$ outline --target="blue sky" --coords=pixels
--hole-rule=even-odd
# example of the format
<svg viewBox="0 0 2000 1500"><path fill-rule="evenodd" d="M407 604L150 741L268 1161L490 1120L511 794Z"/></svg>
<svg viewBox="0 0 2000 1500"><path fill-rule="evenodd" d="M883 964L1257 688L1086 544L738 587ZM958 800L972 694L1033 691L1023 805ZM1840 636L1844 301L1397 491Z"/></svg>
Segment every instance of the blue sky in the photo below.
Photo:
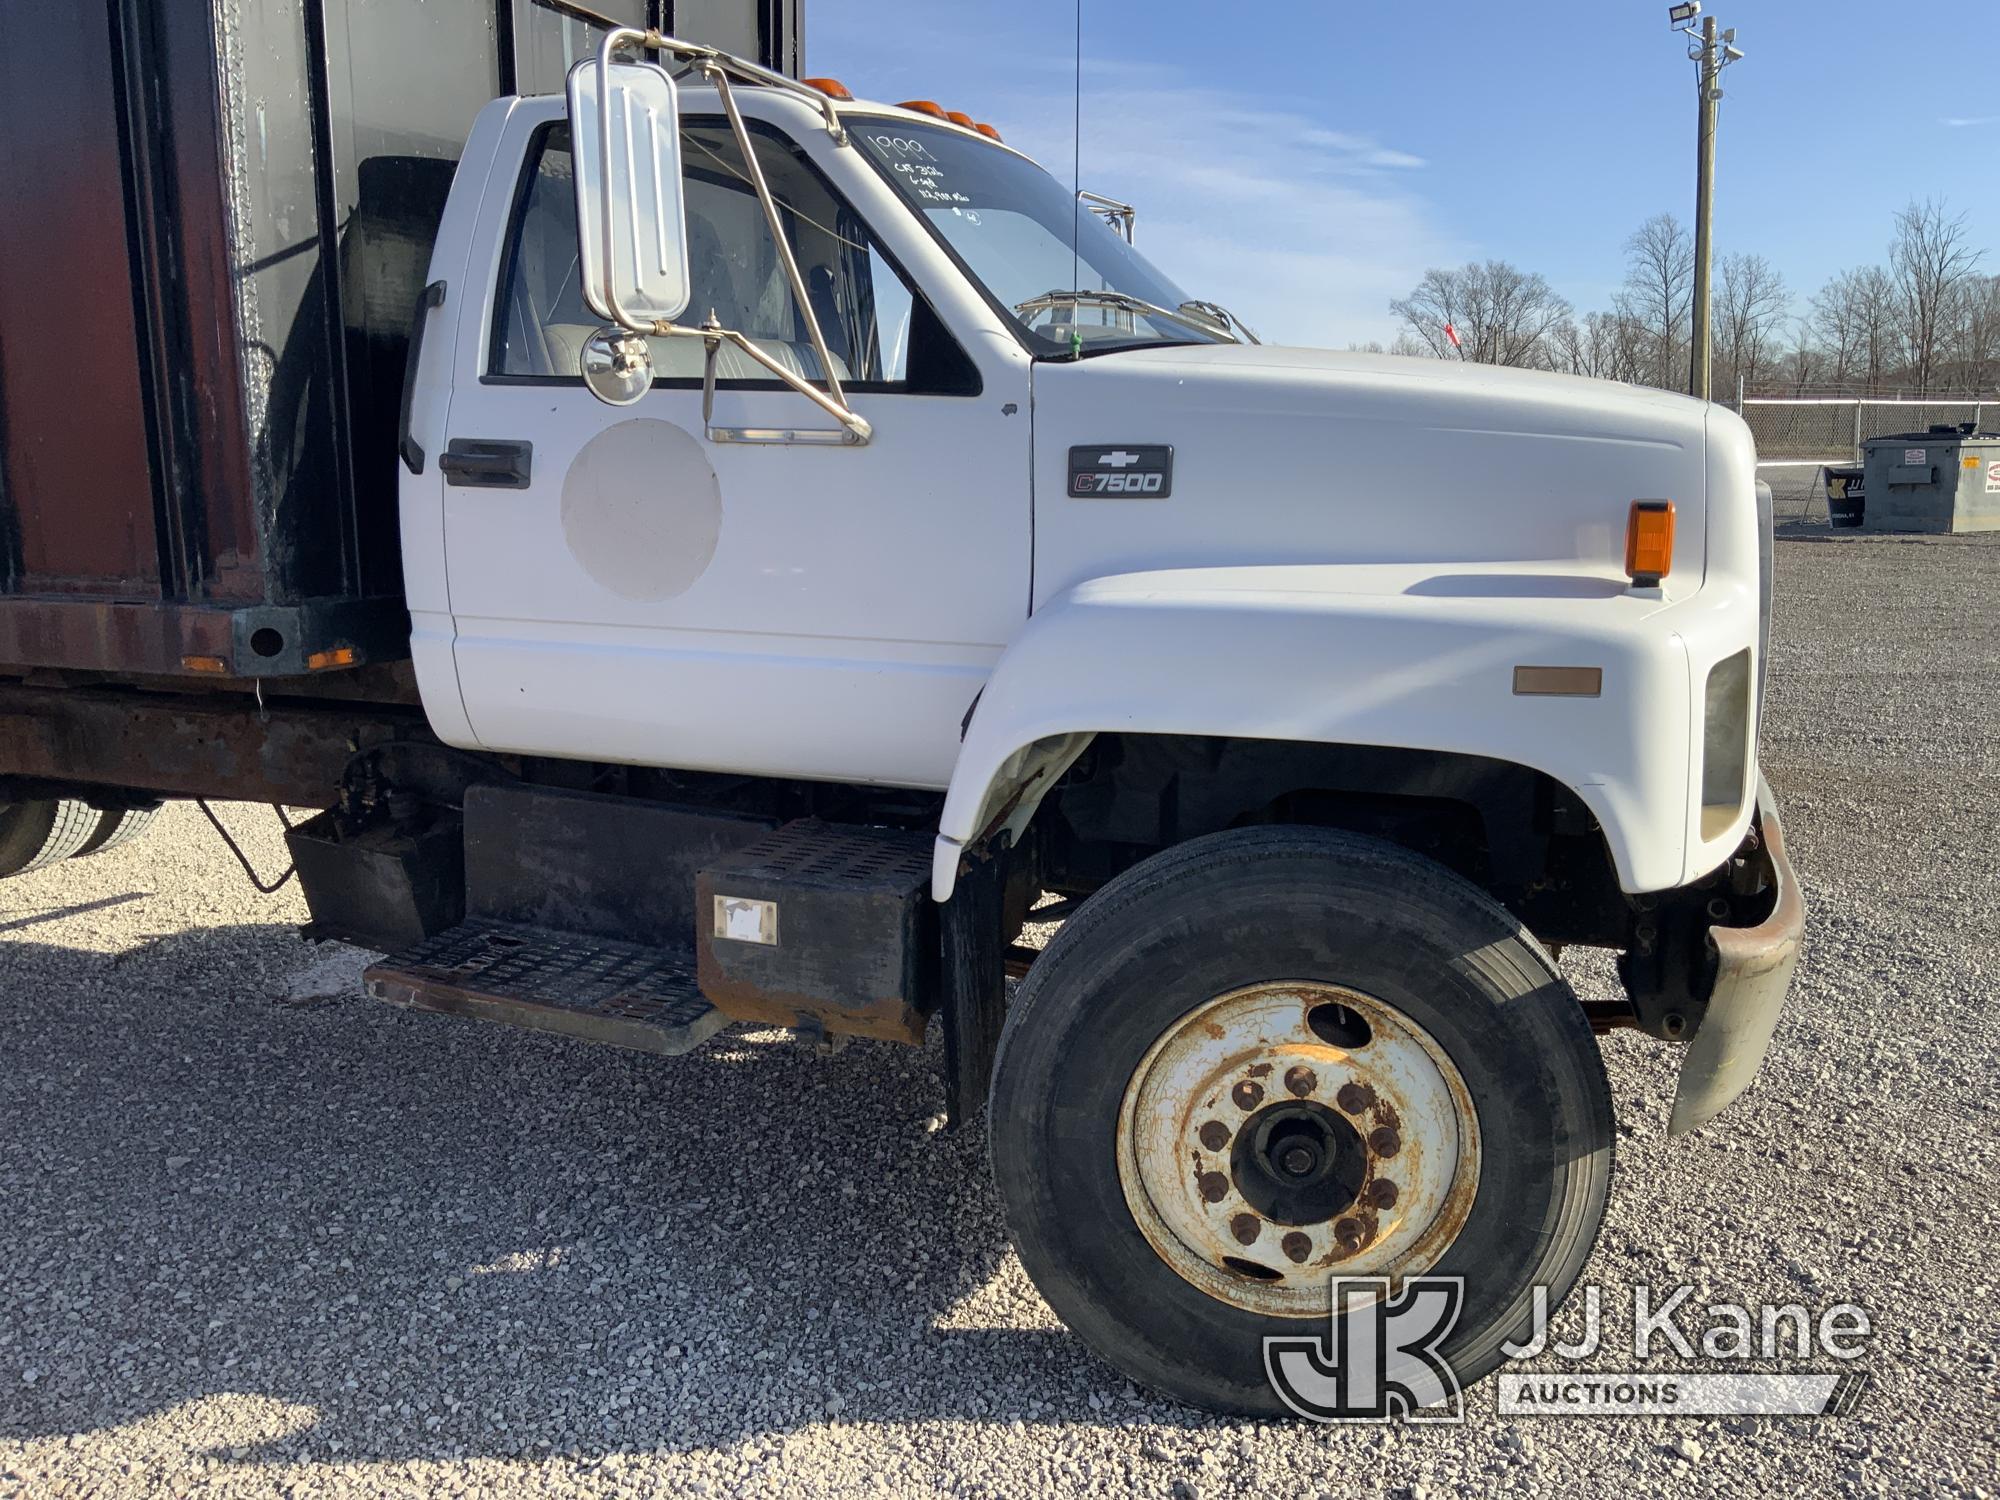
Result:
<svg viewBox="0 0 2000 1500"><path fill-rule="evenodd" d="M1694 70L1666 19L1666 0L1558 0L1531 8L1450 0L1360 6L1321 0L1231 7L1180 0L1083 0L1082 185L1139 205L1139 245L1193 295L1226 302L1269 337L1336 346L1394 335L1387 299L1409 290L1427 266L1498 257L1541 272L1582 311L1604 306L1623 273L1623 240L1644 218L1663 210L1693 220ZM1748 56L1725 73L1717 197L1717 253L1761 252L1782 270L1800 305L1835 270L1884 258L1893 213L1911 198L1940 195L1965 214L1988 271L2000 271L2000 71L1991 59L1997 0L1919 0L1896 8L1844 0L1716 0L1710 7ZM1070 0L1012 0L1004 6L917 0L806 0L808 72L837 75L863 98L931 98L990 122L1064 179L1070 174L1075 9Z"/></svg>

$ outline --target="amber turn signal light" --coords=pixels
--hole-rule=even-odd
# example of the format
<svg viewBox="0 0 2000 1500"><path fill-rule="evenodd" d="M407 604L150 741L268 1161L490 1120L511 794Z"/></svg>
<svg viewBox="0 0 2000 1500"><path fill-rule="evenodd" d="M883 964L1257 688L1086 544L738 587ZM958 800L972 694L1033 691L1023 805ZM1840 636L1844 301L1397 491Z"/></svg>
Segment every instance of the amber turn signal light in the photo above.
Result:
<svg viewBox="0 0 2000 1500"><path fill-rule="evenodd" d="M1629 516L1624 569L1635 586L1645 588L1656 587L1670 571L1672 563L1675 520L1674 505L1670 500L1633 501Z"/></svg>

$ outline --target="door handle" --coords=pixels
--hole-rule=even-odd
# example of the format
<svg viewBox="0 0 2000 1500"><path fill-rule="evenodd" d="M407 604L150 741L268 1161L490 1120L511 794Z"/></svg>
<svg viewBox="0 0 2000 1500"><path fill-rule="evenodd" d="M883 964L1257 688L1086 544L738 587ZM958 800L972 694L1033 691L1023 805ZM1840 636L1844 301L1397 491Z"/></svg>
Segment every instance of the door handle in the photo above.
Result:
<svg viewBox="0 0 2000 1500"><path fill-rule="evenodd" d="M530 487L532 444L526 440L458 439L450 440L439 460L439 466L448 484L455 486L524 489Z"/></svg>

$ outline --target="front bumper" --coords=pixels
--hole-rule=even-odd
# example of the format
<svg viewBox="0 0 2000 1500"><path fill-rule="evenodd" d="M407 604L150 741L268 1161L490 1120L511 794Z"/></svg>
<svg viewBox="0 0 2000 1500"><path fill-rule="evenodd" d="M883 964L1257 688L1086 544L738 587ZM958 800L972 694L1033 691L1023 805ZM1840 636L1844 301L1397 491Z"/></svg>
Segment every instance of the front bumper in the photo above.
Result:
<svg viewBox="0 0 2000 1500"><path fill-rule="evenodd" d="M1760 778L1756 821L1761 831L1761 854L1768 863L1766 877L1776 894L1770 915L1755 927L1712 927L1707 935L1718 959L1714 984L1702 1021L1684 1056L1668 1133L1678 1135L1700 1126L1727 1107L1748 1087L1768 1049L1798 961L1806 913L1796 876L1789 862L1776 804L1768 784Z"/></svg>

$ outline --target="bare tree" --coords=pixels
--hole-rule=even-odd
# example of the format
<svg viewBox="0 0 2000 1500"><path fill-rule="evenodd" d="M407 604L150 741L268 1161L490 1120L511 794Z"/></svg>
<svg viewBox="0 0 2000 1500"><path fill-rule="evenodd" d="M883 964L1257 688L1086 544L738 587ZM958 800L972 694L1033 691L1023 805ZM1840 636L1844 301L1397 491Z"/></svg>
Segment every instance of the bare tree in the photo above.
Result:
<svg viewBox="0 0 2000 1500"><path fill-rule="evenodd" d="M1573 318L1565 321L1552 332L1550 344L1553 356L1553 368L1566 373L1594 377L1603 377L1603 351L1598 336L1597 320L1603 315L1591 314L1580 320Z"/></svg>
<svg viewBox="0 0 2000 1500"><path fill-rule="evenodd" d="M1405 331L1399 331L1387 347L1381 341L1351 342L1347 347L1349 353L1388 354L1407 357L1435 357L1434 351Z"/></svg>
<svg viewBox="0 0 2000 1500"><path fill-rule="evenodd" d="M1576 375L1638 383L1646 365L1650 342L1648 331L1627 315L1614 311L1597 311L1578 319L1568 319L1553 332L1550 343L1554 368Z"/></svg>
<svg viewBox="0 0 2000 1500"><path fill-rule="evenodd" d="M1890 268L1900 303L1910 371L1920 396L1929 395L1938 375L1962 296L1981 256L1968 242L1965 216L1948 217L1944 203L1929 199L1921 204L1913 201L1898 215L1890 253Z"/></svg>
<svg viewBox="0 0 2000 1500"><path fill-rule="evenodd" d="M2000 390L2000 275L1970 278L1960 293L1958 316L1954 323L1947 351L1953 385L1978 395Z"/></svg>
<svg viewBox="0 0 2000 1500"><path fill-rule="evenodd" d="M1802 317L1794 322L1792 339L1783 354L1782 363L1783 376L1794 397L1802 396L1813 380L1825 377L1827 357L1815 344L1815 323Z"/></svg>
<svg viewBox="0 0 2000 1500"><path fill-rule="evenodd" d="M1650 347L1641 379L1648 383L1666 388L1679 388L1685 383L1693 280L1693 245L1685 228L1669 213L1647 220L1627 241L1627 277L1615 301L1617 311L1648 330Z"/></svg>
<svg viewBox="0 0 2000 1500"><path fill-rule="evenodd" d="M1821 351L1824 378L1840 385L1857 384L1865 390L1876 390L1891 377L1901 342L1900 315L1894 280L1883 266L1868 266L1843 271L1830 280L1813 299L1812 331Z"/></svg>
<svg viewBox="0 0 2000 1500"><path fill-rule="evenodd" d="M1432 268L1408 297L1391 302L1390 310L1403 319L1411 335L1437 357L1504 365L1546 368L1552 364L1551 336L1572 314L1568 303L1554 292L1542 276L1497 260L1451 269ZM1459 336L1456 346L1446 332L1448 325Z"/></svg>
<svg viewBox="0 0 2000 1500"><path fill-rule="evenodd" d="M1740 384L1745 389L1753 387L1779 348L1781 331L1788 318L1790 294L1780 273L1762 255L1736 254L1721 260L1714 322L1723 389Z"/></svg>
<svg viewBox="0 0 2000 1500"><path fill-rule="evenodd" d="M1894 371L1900 340L1894 283L1887 269L1871 265L1857 273L1860 373L1871 391L1886 383Z"/></svg>

